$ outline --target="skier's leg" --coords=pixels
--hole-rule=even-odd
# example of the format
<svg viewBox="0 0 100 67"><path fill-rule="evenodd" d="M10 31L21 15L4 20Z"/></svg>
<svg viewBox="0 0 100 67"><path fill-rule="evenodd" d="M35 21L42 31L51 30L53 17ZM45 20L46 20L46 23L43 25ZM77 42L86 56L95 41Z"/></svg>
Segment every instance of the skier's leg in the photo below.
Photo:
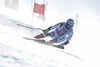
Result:
<svg viewBox="0 0 100 67"><path fill-rule="evenodd" d="M54 32L51 32L50 36L51 38L52 39L48 42L57 43L58 34L57 36L56 31L52 31Z"/></svg>
<svg viewBox="0 0 100 67"><path fill-rule="evenodd" d="M55 39L50 40L49 42L53 43L57 43L56 37Z"/></svg>
<svg viewBox="0 0 100 67"><path fill-rule="evenodd" d="M39 38L37 39L42 38L52 35L51 34L51 33L46 33L48 34L41 34L34 37L35 38Z"/></svg>
<svg viewBox="0 0 100 67"><path fill-rule="evenodd" d="M54 36L56 37L49 41L50 42L55 43L59 43L64 41L65 40L65 36L58 37Z"/></svg>

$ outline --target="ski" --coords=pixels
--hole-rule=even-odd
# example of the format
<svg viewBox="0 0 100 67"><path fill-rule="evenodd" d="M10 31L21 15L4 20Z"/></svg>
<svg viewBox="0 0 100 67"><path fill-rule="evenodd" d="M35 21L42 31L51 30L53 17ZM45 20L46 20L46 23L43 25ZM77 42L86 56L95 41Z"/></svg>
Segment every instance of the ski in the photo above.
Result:
<svg viewBox="0 0 100 67"><path fill-rule="evenodd" d="M63 49L65 48L58 45L51 45L54 47L61 48L59 49Z"/></svg>
<svg viewBox="0 0 100 67"><path fill-rule="evenodd" d="M61 49L65 49L62 47L57 46L59 45L55 45L49 42L45 42L45 40L41 39L32 38L24 37L23 38L25 39L34 41L38 43L39 43L50 46Z"/></svg>
<svg viewBox="0 0 100 67"><path fill-rule="evenodd" d="M40 43L45 43L45 40L39 39L41 40L34 38L22 37L25 39L34 41Z"/></svg>

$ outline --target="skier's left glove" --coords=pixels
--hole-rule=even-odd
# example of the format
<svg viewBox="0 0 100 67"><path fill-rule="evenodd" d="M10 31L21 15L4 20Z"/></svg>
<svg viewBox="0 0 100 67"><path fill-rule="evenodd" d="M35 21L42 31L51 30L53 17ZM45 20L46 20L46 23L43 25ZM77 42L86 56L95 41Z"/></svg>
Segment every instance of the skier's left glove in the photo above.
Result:
<svg viewBox="0 0 100 67"><path fill-rule="evenodd" d="M68 44L69 42L67 40L66 42L59 44L59 46L63 46Z"/></svg>
<svg viewBox="0 0 100 67"><path fill-rule="evenodd" d="M47 29L43 30L43 33L46 34L50 31L50 27Z"/></svg>
<svg viewBox="0 0 100 67"><path fill-rule="evenodd" d="M70 42L68 41L64 42L64 44L66 45Z"/></svg>

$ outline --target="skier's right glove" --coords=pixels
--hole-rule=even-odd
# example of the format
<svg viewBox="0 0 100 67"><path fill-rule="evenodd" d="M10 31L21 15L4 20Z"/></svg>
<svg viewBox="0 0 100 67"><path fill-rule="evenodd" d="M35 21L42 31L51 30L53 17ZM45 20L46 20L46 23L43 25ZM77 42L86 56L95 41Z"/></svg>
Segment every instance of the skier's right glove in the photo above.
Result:
<svg viewBox="0 0 100 67"><path fill-rule="evenodd" d="M43 33L46 34L50 31L50 27L47 29L43 30Z"/></svg>

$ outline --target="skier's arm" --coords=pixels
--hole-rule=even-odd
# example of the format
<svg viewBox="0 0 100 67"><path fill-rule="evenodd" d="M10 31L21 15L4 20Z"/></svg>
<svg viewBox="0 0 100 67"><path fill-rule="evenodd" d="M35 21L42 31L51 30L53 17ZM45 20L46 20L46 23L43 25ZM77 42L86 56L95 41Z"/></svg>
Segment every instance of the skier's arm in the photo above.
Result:
<svg viewBox="0 0 100 67"><path fill-rule="evenodd" d="M68 34L67 40L64 42L65 45L68 44L71 39L73 35L73 30L71 30Z"/></svg>
<svg viewBox="0 0 100 67"><path fill-rule="evenodd" d="M51 30L56 29L60 27L61 27L64 22L61 22L57 24L48 28Z"/></svg>
<svg viewBox="0 0 100 67"><path fill-rule="evenodd" d="M64 22L61 22L53 26L51 26L48 28L42 31L45 33L45 34L49 32L48 31L59 28L60 27L61 27Z"/></svg>
<svg viewBox="0 0 100 67"><path fill-rule="evenodd" d="M61 45L67 45L71 39L73 34L73 30L72 30L66 34L66 41L65 42L60 44ZM68 35L68 36L67 37L67 35Z"/></svg>

